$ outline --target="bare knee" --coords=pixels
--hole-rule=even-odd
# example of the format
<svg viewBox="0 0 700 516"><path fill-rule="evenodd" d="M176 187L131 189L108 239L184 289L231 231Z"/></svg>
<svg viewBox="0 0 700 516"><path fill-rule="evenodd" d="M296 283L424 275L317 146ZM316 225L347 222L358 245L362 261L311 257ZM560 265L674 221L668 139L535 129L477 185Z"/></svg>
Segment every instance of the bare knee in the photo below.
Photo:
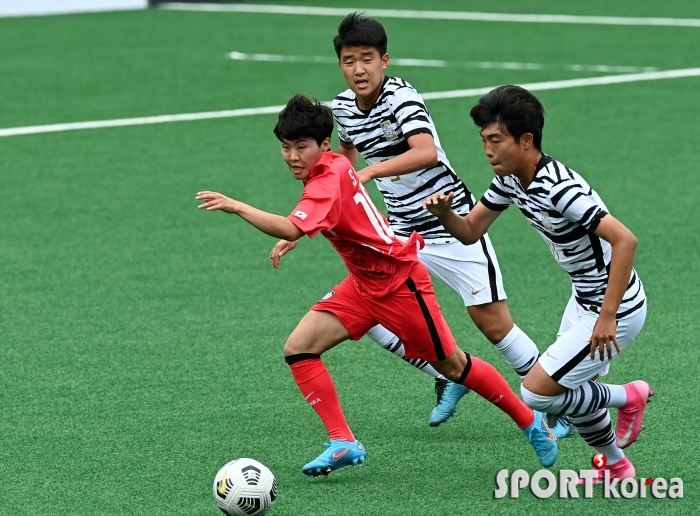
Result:
<svg viewBox="0 0 700 516"><path fill-rule="evenodd" d="M491 323L478 328L492 344L497 344L505 339L512 327L505 327L499 323L493 323L489 322Z"/></svg>
<svg viewBox="0 0 700 516"><path fill-rule="evenodd" d="M513 328L514 324L505 301L498 301L487 304L467 307L468 312L474 323L477 327L491 343L496 344L502 341Z"/></svg>
<svg viewBox="0 0 700 516"><path fill-rule="evenodd" d="M283 352L285 357L298 354L305 353L313 353L312 348L308 341L292 333L288 338L284 345Z"/></svg>
<svg viewBox="0 0 700 516"><path fill-rule="evenodd" d="M284 348L284 356L307 353L319 355L343 341L349 338L349 333L336 316L328 312L316 311L309 311L302 319L285 343Z"/></svg>

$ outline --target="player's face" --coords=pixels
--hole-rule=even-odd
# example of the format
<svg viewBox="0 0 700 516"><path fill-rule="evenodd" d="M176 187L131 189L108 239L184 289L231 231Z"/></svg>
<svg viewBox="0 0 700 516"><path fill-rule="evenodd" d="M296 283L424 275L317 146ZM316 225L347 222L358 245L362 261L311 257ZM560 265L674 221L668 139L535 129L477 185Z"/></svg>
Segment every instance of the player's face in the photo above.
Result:
<svg viewBox="0 0 700 516"><path fill-rule="evenodd" d="M524 140L521 136L520 142L516 142L513 136L508 133L506 128L497 123L492 123L486 127L480 132L486 156L496 175L501 176L505 176L518 172L522 167L527 155L527 151L523 147Z"/></svg>
<svg viewBox="0 0 700 516"><path fill-rule="evenodd" d="M374 104L380 92L384 79L384 70L388 67L389 59L389 54L380 55L378 50L373 47L359 46L361 47L343 47L341 50L339 64L347 85L358 96L358 103L361 109L370 109Z"/></svg>
<svg viewBox="0 0 700 516"><path fill-rule="evenodd" d="M314 138L307 137L296 140L291 140L283 139L281 146L282 157L289 167L296 180L305 180L309 178L311 170L324 153L330 148L330 138L326 138L319 146Z"/></svg>

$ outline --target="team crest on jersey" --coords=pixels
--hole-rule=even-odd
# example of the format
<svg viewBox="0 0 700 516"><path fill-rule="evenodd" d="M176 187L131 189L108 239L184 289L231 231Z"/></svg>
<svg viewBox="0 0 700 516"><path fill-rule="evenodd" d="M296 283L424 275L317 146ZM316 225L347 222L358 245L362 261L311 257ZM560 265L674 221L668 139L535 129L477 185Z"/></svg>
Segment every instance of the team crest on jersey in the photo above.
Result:
<svg viewBox="0 0 700 516"><path fill-rule="evenodd" d="M393 128L390 120L383 120L380 124L384 134L385 138L389 141L394 141L398 139L398 135Z"/></svg>
<svg viewBox="0 0 700 516"><path fill-rule="evenodd" d="M541 211L541 216L542 224L544 228L551 232L552 230L553 232L553 226L550 219L549 214L545 211Z"/></svg>
<svg viewBox="0 0 700 516"><path fill-rule="evenodd" d="M330 298L334 295L335 295L335 291L333 290L332 290L329 292L318 301L321 302L322 302L329 299Z"/></svg>

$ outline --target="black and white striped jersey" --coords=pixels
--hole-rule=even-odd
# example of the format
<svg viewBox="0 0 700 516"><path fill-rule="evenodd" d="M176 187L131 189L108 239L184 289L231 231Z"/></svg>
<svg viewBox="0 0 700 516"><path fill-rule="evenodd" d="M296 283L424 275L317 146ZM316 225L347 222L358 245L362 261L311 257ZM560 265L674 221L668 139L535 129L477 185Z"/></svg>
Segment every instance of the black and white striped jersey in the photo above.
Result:
<svg viewBox="0 0 700 516"><path fill-rule="evenodd" d="M579 174L557 161L543 154L531 184L525 190L516 176L496 177L480 201L491 210L502 211L515 202L530 223L548 244L555 259L567 272L572 280L576 301L584 308L595 313L599 313L608 282L608 275L611 256L611 244L593 234L601 219L608 214L607 209L600 197ZM633 268L628 286L617 314L618 319L631 315L636 312L644 305L645 295L640 279Z"/></svg>
<svg viewBox="0 0 700 516"><path fill-rule="evenodd" d="M452 169L442 148L433 122L421 96L410 84L399 78L387 77L377 100L371 110L363 111L357 106L355 93L349 89L337 96L332 103L332 110L338 125L339 140L354 145L369 166L402 155L410 149L407 140L410 136L421 133L427 133L433 136L438 155L438 164L434 167L398 176L375 179L378 189L383 195L388 211L388 219L392 229L398 236L406 238L415 230L429 243L444 243L457 241L442 227L437 218L421 207L427 196L440 192L455 192L453 208L459 214L466 215L475 203L472 194Z"/></svg>

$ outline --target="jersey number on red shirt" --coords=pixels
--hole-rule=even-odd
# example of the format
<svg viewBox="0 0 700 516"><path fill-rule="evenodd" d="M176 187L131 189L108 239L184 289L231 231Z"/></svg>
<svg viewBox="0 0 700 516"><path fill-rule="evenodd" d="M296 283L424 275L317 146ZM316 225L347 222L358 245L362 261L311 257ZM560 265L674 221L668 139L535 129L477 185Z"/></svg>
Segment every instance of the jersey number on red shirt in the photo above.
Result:
<svg viewBox="0 0 700 516"><path fill-rule="evenodd" d="M391 244L393 240L394 234L386 222L385 218L380 214L372 202L366 190L363 185L359 185L359 192L355 194L353 198L356 204L360 204L364 209L370 222L377 233L387 244ZM352 180L354 186L357 186L356 176L353 170L349 168L348 172Z"/></svg>

